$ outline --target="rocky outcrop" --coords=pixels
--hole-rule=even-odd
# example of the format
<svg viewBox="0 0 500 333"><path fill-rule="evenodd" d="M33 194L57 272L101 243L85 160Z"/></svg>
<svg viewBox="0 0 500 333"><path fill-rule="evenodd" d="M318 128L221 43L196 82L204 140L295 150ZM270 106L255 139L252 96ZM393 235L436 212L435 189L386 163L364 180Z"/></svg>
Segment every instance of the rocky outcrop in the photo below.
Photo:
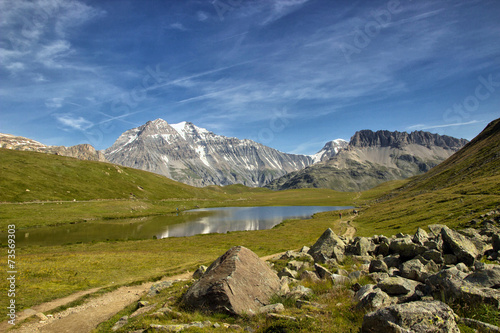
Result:
<svg viewBox="0 0 500 333"><path fill-rule="evenodd" d="M329 188L340 191L361 191L366 190L386 181L406 178L425 173L448 158L464 146L469 141L425 132L406 133L385 131L374 132L367 130L356 132L345 149L339 150L337 154L329 159L295 172L290 173L272 182L265 187L278 190L301 188Z"/></svg>
<svg viewBox="0 0 500 333"><path fill-rule="evenodd" d="M68 147L60 146L48 146L34 140L27 138L6 134L0 133L0 148L25 151L32 151L71 157L83 160L106 162L108 162L103 153L97 150L92 146L88 144L82 144Z"/></svg>
<svg viewBox="0 0 500 333"><path fill-rule="evenodd" d="M230 249L210 266L200 279L193 284L183 297L182 301L185 306L201 310L240 315L245 314L257 314L260 308L269 304L269 298L280 291L281 284L277 274L254 253L245 247L238 246Z"/></svg>
<svg viewBox="0 0 500 333"><path fill-rule="evenodd" d="M355 133L349 143L349 148L360 147L384 147L401 148L408 145L414 144L428 147L437 146L441 147L445 149L458 150L469 142L464 139L458 139L444 135L435 134L422 131L415 131L411 133L403 132L382 130L374 132L370 130L362 130Z"/></svg>
<svg viewBox="0 0 500 333"><path fill-rule="evenodd" d="M361 237L350 239L336 235L330 228L326 230L308 252L315 261L314 269L297 274L293 269L288 269L288 282L304 279L309 281L330 280L337 286L344 286L348 281L356 293L354 297L358 308L373 311L364 317L362 332L458 332L455 313L442 301L464 304L488 304L500 310L500 266L485 264L479 261L483 256L500 265L500 253L494 245L500 224L500 212L493 212L481 224L477 221L470 222L477 228L469 228L458 231L443 225L429 225L429 232L419 228L414 235L399 234L389 238L383 236ZM339 267L348 256L358 270L348 273ZM369 276L375 283L362 286L355 283L364 276ZM282 256L280 260L289 260L300 255L289 252L286 256ZM466 319L462 319L461 323L470 323ZM482 322L475 325L489 326Z"/></svg>
<svg viewBox="0 0 500 333"><path fill-rule="evenodd" d="M455 320L455 315L452 309L447 305L437 300L432 302L414 302L389 306L368 314L364 318L361 332L366 333L374 333L378 332L391 333L411 332L418 333L430 333L434 332L451 333L459 333L460 331Z"/></svg>
<svg viewBox="0 0 500 333"><path fill-rule="evenodd" d="M241 184L249 186L263 186L286 173L302 169L313 163L313 158L309 156L284 153L250 140L243 140L221 136L188 122L184 122L177 124L169 124L160 118L139 127L124 132L111 147L105 150L106 158L113 163L157 173L178 181L197 186Z"/></svg>

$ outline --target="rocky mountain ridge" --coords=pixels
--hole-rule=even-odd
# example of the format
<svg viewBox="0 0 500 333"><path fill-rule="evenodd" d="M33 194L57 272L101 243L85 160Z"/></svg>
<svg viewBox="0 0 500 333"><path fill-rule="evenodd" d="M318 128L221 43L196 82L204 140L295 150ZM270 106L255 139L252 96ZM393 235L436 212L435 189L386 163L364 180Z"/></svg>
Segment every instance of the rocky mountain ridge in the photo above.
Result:
<svg viewBox="0 0 500 333"><path fill-rule="evenodd" d="M346 148L338 152L338 154L329 159L296 172L290 173L274 181L265 187L278 190L301 188L329 188L341 191L364 191L388 180L402 179L424 173L448 158L465 145L469 141L426 132L418 131L410 133L400 132L362 130L355 133Z"/></svg>
<svg viewBox="0 0 500 333"><path fill-rule="evenodd" d="M145 170L164 175L172 179L196 186L240 184L248 186L263 186L275 179L289 172L300 170L314 163L314 158L310 156L284 153L251 140L225 137L196 126L188 121L177 124L170 124L160 118L139 127L129 130L122 134L112 146L104 151L106 158L114 163ZM333 143L330 148L322 151L318 159L327 158L336 153Z"/></svg>
<svg viewBox="0 0 500 333"><path fill-rule="evenodd" d="M108 162L103 153L97 150L89 144L81 144L69 147L61 146L48 146L34 140L28 138L7 134L0 133L0 148L27 151L32 151L71 157L83 160L106 162Z"/></svg>

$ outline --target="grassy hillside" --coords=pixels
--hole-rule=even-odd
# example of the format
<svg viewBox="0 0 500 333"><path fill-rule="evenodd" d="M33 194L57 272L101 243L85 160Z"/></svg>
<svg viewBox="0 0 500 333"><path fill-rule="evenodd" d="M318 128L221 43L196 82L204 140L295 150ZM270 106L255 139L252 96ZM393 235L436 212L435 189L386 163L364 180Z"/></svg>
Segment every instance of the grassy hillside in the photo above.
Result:
<svg viewBox="0 0 500 333"><path fill-rule="evenodd" d="M55 201L53 200L74 201L105 199L126 199L133 198L155 200L174 198L222 198L221 194L210 190L197 188L173 181L165 177L147 172L100 162L83 161L73 158L33 152L17 151L6 149L0 149L0 202Z"/></svg>
<svg viewBox="0 0 500 333"><path fill-rule="evenodd" d="M366 208L356 221L359 232L364 235L381 234L394 234L400 232L410 233L423 226L434 223L444 223L455 227L493 209L500 208L500 119L491 123L473 140L462 149L441 164L434 168L424 175L414 177L382 199Z"/></svg>

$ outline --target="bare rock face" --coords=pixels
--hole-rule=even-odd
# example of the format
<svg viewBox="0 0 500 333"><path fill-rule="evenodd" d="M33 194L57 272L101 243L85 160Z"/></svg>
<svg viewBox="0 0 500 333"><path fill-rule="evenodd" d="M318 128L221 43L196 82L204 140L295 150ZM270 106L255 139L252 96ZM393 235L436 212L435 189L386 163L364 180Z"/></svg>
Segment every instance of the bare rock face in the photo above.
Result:
<svg viewBox="0 0 500 333"><path fill-rule="evenodd" d="M254 253L245 247L239 246L232 248L214 262L200 279L192 285L182 299L184 306L205 311L224 313L235 315L258 313L260 308L269 304L270 297L280 291L280 281L276 273Z"/></svg>
<svg viewBox="0 0 500 333"><path fill-rule="evenodd" d="M455 321L455 316L453 310L447 305L439 301L427 302L421 302L420 301L386 307L365 315L361 332L366 333L384 332L387 333L406 332L425 333L434 332L459 333L460 331Z"/></svg>

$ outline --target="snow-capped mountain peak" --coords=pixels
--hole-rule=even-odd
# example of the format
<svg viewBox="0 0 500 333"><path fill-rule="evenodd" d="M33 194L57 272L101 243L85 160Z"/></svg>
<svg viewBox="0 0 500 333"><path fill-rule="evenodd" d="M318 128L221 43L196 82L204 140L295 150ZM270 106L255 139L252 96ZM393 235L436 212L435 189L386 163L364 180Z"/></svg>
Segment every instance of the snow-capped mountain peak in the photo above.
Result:
<svg viewBox="0 0 500 333"><path fill-rule="evenodd" d="M326 143L324 147L317 153L309 156L313 159L313 163L316 163L327 160L337 155L340 150L344 149L348 146L349 142L345 140L341 139L337 139Z"/></svg>

